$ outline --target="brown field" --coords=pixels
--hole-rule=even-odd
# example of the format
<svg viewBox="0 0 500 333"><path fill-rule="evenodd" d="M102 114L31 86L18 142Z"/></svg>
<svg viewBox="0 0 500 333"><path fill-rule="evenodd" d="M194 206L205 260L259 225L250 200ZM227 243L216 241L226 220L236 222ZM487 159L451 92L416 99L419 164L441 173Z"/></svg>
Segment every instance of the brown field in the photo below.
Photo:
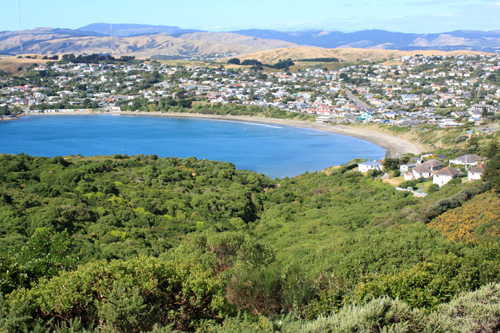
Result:
<svg viewBox="0 0 500 333"><path fill-rule="evenodd" d="M392 50L370 49L343 48L329 49L314 47L296 47L294 48L286 48L263 51L238 56L239 60L254 59L266 64L272 64L276 63L281 59L290 59L295 60L317 58L329 58L333 57L346 62L364 60L378 61L396 57L409 56L420 54L427 56L440 55L463 55L486 54L483 52L477 52L465 50L461 51L454 51L448 52L436 50L426 50L406 51ZM221 61L224 63L227 59Z"/></svg>
<svg viewBox="0 0 500 333"><path fill-rule="evenodd" d="M21 67L24 69L36 63L36 64L40 65L46 63L51 60L42 60L43 55L36 55L38 59L27 59L23 58L19 59L15 56L0 56L0 70L8 73L12 75L18 73L22 73L22 71L18 71L18 68ZM33 54L27 54L23 56L36 56Z"/></svg>

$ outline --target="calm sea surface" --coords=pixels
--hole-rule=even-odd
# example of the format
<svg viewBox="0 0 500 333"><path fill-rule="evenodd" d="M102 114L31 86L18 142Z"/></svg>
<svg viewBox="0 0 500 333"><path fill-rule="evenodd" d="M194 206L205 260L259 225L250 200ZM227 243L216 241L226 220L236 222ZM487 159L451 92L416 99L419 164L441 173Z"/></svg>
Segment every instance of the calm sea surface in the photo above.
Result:
<svg viewBox="0 0 500 333"><path fill-rule="evenodd" d="M307 171L318 171L328 167L345 163L355 158L379 159L384 156L386 150L370 142L351 137L302 128L246 122L215 120L137 116L117 116L111 115L83 116L28 116L16 121L0 122L0 153L18 154L23 153L35 156L63 156L80 154L86 156L124 154L132 155L143 154L156 154L161 157L189 157L194 156L199 159L209 159L234 163L238 169L248 169L274 177L296 176Z"/></svg>

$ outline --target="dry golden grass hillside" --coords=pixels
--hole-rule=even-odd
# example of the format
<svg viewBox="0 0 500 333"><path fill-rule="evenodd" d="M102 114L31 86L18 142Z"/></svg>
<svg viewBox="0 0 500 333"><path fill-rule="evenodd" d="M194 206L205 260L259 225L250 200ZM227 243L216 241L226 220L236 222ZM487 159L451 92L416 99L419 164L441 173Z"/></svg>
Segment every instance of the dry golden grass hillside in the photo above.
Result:
<svg viewBox="0 0 500 333"><path fill-rule="evenodd" d="M263 63L272 64L276 63L281 59L290 59L295 60L317 58L329 58L333 57L343 61L354 61L366 59L375 60L373 61L403 56L409 56L418 54L422 54L427 56L438 55L456 55L483 54L485 53L465 50L461 51L453 51L449 52L434 50L431 51L427 50L406 51L392 50L370 49L346 48L328 49L316 47L297 47L293 48L276 49L241 55L238 57L240 60L255 59Z"/></svg>
<svg viewBox="0 0 500 333"><path fill-rule="evenodd" d="M40 65L45 64L48 60L42 60L43 55L37 55L37 59L27 59L23 58L19 59L14 56L0 56L0 70L9 74L15 74L19 72L17 68L21 67L24 69L36 63L36 64ZM29 54L29 56L34 56L34 54Z"/></svg>
<svg viewBox="0 0 500 333"><path fill-rule="evenodd" d="M190 33L177 38L164 34L151 35L132 37L114 37L112 41L110 37L95 37L91 36L55 38L25 45L24 52L43 54L80 54L84 53L89 54L95 53L121 55L133 55L139 57L146 57L157 54L182 55L198 55L229 52L244 53L250 53L277 48L296 47L296 44L277 40L262 39L230 33ZM19 36L13 36L0 42L0 51L7 50L19 44ZM26 35L24 41L28 40Z"/></svg>

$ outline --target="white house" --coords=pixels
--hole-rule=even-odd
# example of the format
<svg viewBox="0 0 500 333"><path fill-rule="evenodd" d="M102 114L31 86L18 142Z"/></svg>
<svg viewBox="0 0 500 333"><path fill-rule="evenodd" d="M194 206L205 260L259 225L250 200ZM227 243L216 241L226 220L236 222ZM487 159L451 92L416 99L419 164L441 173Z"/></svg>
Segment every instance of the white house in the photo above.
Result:
<svg viewBox="0 0 500 333"><path fill-rule="evenodd" d="M432 171L436 171L441 169L445 166L443 162L433 159L431 159L421 164L428 168L428 169Z"/></svg>
<svg viewBox="0 0 500 333"><path fill-rule="evenodd" d="M474 167L468 170L468 179L469 181L480 180L485 170L485 165L484 163L482 164Z"/></svg>
<svg viewBox="0 0 500 333"><path fill-rule="evenodd" d="M466 154L468 155L463 155L449 161L451 164L460 165L477 165L481 160L482 162L483 158L477 155L473 154Z"/></svg>
<svg viewBox="0 0 500 333"><path fill-rule="evenodd" d="M364 172L372 170L382 170L382 164L378 162L374 161L366 161L368 162L359 163L358 165L358 169L360 172Z"/></svg>
<svg viewBox="0 0 500 333"><path fill-rule="evenodd" d="M441 169L444 167L444 163L440 161L433 159L430 160L420 164L419 164L417 160L417 166L413 168L412 172L415 179L424 178L426 179L431 177L431 176L433 172Z"/></svg>
<svg viewBox="0 0 500 333"><path fill-rule="evenodd" d="M399 169L402 172L408 172L415 167L416 167L416 164L403 164L405 165L401 165Z"/></svg>
<svg viewBox="0 0 500 333"><path fill-rule="evenodd" d="M426 179L431 177L432 173L432 171L423 164L419 164L421 165L416 166L412 171L415 179L424 178Z"/></svg>
<svg viewBox="0 0 500 333"><path fill-rule="evenodd" d="M459 170L457 170L449 166L438 171L433 174L433 184L438 184L436 185L441 186L447 183L453 179L456 178L459 173Z"/></svg>

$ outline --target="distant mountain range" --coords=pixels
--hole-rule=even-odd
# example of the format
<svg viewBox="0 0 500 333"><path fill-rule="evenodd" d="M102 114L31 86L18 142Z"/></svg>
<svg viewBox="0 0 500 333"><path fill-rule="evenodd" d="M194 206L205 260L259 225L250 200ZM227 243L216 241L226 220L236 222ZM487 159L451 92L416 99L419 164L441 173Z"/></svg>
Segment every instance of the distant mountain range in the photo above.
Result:
<svg viewBox="0 0 500 333"><path fill-rule="evenodd" d="M465 50L496 53L500 53L500 31L456 31L432 34L399 33L380 30L366 30L349 33L334 31L313 30L293 32L284 32L273 30L262 30L256 29L227 32L208 32L182 28L174 26L130 24L113 24L95 23L75 30L65 29L38 28L26 31L0 32L0 54L20 54L20 40L23 44L23 53L61 54L68 53L110 53L124 55L148 56L158 54L193 56L216 53L249 53L280 48L292 48L300 46L312 46L324 48L355 48L397 50L440 50L444 51Z"/></svg>
<svg viewBox="0 0 500 333"><path fill-rule="evenodd" d="M269 39L277 39L301 45L307 45L328 48L370 48L404 50L429 50L434 49L446 51L459 50L470 50L494 53L500 51L500 31L485 32L479 31L459 31L431 34L421 34L392 32L381 30L366 30L349 33L337 31L323 31L319 30L292 32L283 32L271 30L263 30L254 29L248 30L233 31L235 33L255 37Z"/></svg>
<svg viewBox="0 0 500 333"><path fill-rule="evenodd" d="M93 32L108 36L112 34L115 36L124 37L131 37L162 33L170 35L179 35L196 32L201 32L201 30L185 29L175 26L152 25L134 24L119 24L99 23L95 23L76 29L85 32Z"/></svg>

